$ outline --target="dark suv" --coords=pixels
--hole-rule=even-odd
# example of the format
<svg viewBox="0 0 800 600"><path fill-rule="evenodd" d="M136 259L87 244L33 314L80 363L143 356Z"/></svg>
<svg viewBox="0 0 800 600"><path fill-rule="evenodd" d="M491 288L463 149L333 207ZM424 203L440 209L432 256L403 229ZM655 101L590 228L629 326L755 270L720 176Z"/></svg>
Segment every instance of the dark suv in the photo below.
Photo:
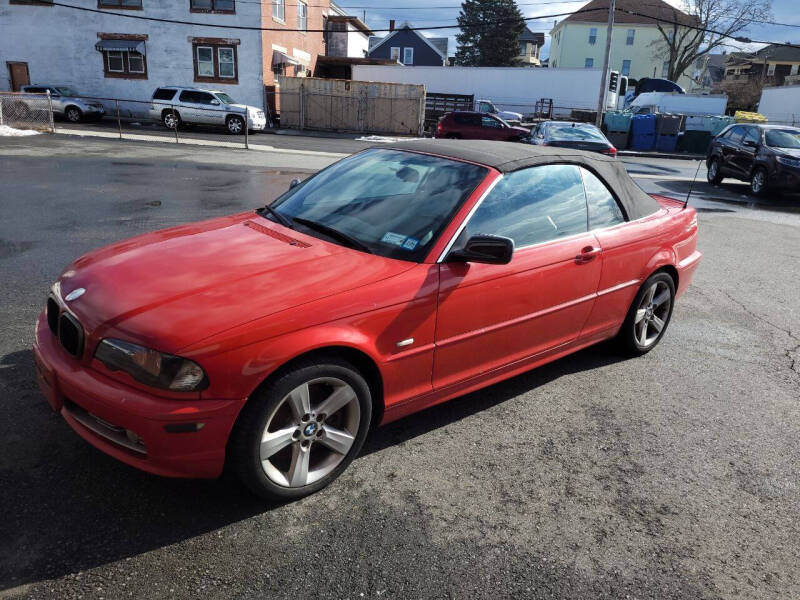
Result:
<svg viewBox="0 0 800 600"><path fill-rule="evenodd" d="M729 126L711 141L707 155L708 183L717 184L726 176L750 182L750 192L756 196L763 196L769 189L780 190L800 190L800 129L789 126L739 124Z"/></svg>
<svg viewBox="0 0 800 600"><path fill-rule="evenodd" d="M512 125L493 115L470 111L455 111L446 114L439 119L435 135L438 138L498 140L503 141L520 141L530 136L530 130L526 128Z"/></svg>

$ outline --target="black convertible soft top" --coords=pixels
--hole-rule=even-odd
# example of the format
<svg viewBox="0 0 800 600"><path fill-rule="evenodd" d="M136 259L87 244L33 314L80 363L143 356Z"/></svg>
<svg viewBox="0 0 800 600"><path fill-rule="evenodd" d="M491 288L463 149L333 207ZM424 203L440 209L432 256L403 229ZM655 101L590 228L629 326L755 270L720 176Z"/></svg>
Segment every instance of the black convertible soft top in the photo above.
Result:
<svg viewBox="0 0 800 600"><path fill-rule="evenodd" d="M529 144L481 140L459 140L422 139L399 142L389 145L390 149L427 153L480 164L494 168L503 173L507 173L533 166L560 163L569 163L583 166L598 175L616 195L626 212L629 220L634 220L654 213L660 208L659 204L639 187L630 177L621 162L616 159L599 154L566 148L539 146ZM387 148L386 144L379 147Z"/></svg>

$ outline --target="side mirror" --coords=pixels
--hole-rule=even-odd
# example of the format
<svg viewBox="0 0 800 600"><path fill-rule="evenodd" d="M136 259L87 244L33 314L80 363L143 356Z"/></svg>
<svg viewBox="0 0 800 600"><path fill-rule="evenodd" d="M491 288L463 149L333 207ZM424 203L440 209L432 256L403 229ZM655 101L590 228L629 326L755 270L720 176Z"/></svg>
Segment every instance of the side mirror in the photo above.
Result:
<svg viewBox="0 0 800 600"><path fill-rule="evenodd" d="M295 178L291 180L289 185L289 189L292 189L301 183L299 179Z"/></svg>
<svg viewBox="0 0 800 600"><path fill-rule="evenodd" d="M758 147L758 143L754 141L750 140L743 141L743 145L747 147L756 148Z"/></svg>
<svg viewBox="0 0 800 600"><path fill-rule="evenodd" d="M446 258L446 262L469 262L489 264L507 264L511 261L514 250L514 243L512 239L500 236L479 234L469 238L462 249L451 251Z"/></svg>
<svg viewBox="0 0 800 600"><path fill-rule="evenodd" d="M218 106L221 104L219 100L213 99L210 102L211 105Z"/></svg>

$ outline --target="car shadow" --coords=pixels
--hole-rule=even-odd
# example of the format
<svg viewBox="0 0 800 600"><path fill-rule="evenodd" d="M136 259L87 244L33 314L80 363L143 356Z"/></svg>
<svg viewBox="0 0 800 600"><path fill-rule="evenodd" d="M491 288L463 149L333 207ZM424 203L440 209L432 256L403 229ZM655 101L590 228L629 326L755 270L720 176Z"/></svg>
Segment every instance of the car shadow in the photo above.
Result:
<svg viewBox="0 0 800 600"><path fill-rule="evenodd" d="M86 444L47 405L35 384L35 369L31 350L8 354L0 360L0 387L5 403L0 409L0 433L4 440L4 451L0 457L0 541L0 591L41 580L56 578L127 558L213 531L282 506L257 499L228 474L217 480L182 480L153 476L124 465ZM622 359L601 346L595 346L508 380L407 417L372 432L361 454L372 454L469 417L571 373L599 368Z"/></svg>

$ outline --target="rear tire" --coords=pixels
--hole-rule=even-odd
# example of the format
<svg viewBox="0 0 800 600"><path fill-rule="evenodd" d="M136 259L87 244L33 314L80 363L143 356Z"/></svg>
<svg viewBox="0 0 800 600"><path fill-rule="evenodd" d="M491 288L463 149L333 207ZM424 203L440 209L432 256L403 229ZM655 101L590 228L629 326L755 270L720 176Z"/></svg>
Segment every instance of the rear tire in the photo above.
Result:
<svg viewBox="0 0 800 600"><path fill-rule="evenodd" d="M646 280L635 297L629 309L628 313L617 337L617 341L620 348L626 355L637 356L643 355L650 351L659 343L667 329L673 311L675 295L675 284L671 276L665 272L661 271L654 274Z"/></svg>
<svg viewBox="0 0 800 600"><path fill-rule="evenodd" d="M757 167L753 172L750 182L750 194L756 197L761 197L765 196L768 188L767 181L767 171L762 167Z"/></svg>
<svg viewBox="0 0 800 600"><path fill-rule="evenodd" d="M718 185L722 181L722 177L720 172L718 159L713 158L708 166L707 179L710 184L714 185Z"/></svg>
<svg viewBox="0 0 800 600"><path fill-rule="evenodd" d="M291 501L318 491L333 481L344 471L360 450L368 433L372 414L372 400L369 387L364 378L351 364L333 357L325 357L314 362L303 363L269 381L252 396L237 420L229 446L229 464L244 484L257 495L271 501Z"/></svg>
<svg viewBox="0 0 800 600"><path fill-rule="evenodd" d="M162 111L162 124L168 129L172 130L180 127L182 123L180 115L177 111L167 110Z"/></svg>

